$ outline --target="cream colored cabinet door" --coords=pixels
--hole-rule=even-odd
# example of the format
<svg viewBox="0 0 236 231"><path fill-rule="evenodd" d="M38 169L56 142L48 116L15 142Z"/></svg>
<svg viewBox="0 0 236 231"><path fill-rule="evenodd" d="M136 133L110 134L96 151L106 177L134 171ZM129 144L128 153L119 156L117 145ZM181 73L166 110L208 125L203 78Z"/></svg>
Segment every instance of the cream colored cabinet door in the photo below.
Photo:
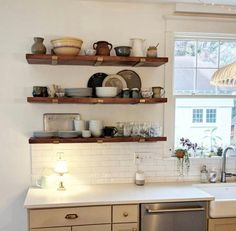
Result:
<svg viewBox="0 0 236 231"><path fill-rule="evenodd" d="M125 223L123 224L113 224L112 229L112 231L138 231L138 224L136 223Z"/></svg>
<svg viewBox="0 0 236 231"><path fill-rule="evenodd" d="M138 214L139 208L138 210L138 205L114 205L113 208L113 223L117 223L134 222L134 223L138 222Z"/></svg>
<svg viewBox="0 0 236 231"><path fill-rule="evenodd" d="M64 208L42 209L35 209L29 210L29 220L30 228L43 228L54 227L75 226L79 225L100 224L111 224L111 206L92 206L90 207L78 207Z"/></svg>
<svg viewBox="0 0 236 231"><path fill-rule="evenodd" d="M225 218L221 219L209 219L208 222L208 231L236 231L236 218Z"/></svg>
<svg viewBox="0 0 236 231"><path fill-rule="evenodd" d="M111 231L111 224L106 224L108 225L96 225L80 226L76 226L72 227L72 231Z"/></svg>
<svg viewBox="0 0 236 231"><path fill-rule="evenodd" d="M48 228L36 229L32 229L29 231L71 231L71 227L58 227L56 228Z"/></svg>

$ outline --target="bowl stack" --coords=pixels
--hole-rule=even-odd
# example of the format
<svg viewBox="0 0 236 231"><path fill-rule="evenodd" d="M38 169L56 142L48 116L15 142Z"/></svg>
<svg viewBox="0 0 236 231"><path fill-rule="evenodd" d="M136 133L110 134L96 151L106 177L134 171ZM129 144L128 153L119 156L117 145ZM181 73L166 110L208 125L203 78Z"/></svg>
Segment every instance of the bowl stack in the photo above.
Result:
<svg viewBox="0 0 236 231"><path fill-rule="evenodd" d="M81 49L83 42L81 39L77 38L76 38L64 37L66 38L62 38L51 40L51 42L53 46L53 51L54 51L56 55L74 55L72 56L78 55Z"/></svg>

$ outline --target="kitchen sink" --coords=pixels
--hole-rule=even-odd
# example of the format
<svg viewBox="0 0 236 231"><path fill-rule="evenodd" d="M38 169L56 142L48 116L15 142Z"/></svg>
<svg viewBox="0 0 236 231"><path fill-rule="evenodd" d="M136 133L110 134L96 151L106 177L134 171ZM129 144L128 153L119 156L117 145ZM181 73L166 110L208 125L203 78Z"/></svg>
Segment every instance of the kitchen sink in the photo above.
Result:
<svg viewBox="0 0 236 231"><path fill-rule="evenodd" d="M204 191L210 194L215 197L215 200L211 201L210 203L209 214L211 218L233 217L236 217L236 183L217 183L213 184L198 184L194 186L201 188Z"/></svg>

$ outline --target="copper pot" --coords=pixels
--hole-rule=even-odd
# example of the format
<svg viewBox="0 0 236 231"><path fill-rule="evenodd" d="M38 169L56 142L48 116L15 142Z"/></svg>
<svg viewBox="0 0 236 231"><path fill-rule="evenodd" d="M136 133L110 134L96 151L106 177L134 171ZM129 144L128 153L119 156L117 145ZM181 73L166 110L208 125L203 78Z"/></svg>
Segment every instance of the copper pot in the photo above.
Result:
<svg viewBox="0 0 236 231"><path fill-rule="evenodd" d="M110 56L110 52L113 46L109 42L105 41L99 41L95 43L94 42L93 47L96 51L96 55L106 56Z"/></svg>

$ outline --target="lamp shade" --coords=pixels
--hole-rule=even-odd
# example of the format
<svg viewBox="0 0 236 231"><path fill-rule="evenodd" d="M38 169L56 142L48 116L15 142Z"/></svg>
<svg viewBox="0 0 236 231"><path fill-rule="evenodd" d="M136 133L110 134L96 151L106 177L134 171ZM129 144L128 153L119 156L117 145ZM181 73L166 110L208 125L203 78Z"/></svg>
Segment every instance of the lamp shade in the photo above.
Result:
<svg viewBox="0 0 236 231"><path fill-rule="evenodd" d="M64 160L58 159L60 160L57 160L54 170L56 172L60 174L63 174L68 172L67 162Z"/></svg>
<svg viewBox="0 0 236 231"><path fill-rule="evenodd" d="M234 62L230 64L223 67L216 71L212 77L210 82L212 85L219 86L235 86L236 84L236 62Z"/></svg>

